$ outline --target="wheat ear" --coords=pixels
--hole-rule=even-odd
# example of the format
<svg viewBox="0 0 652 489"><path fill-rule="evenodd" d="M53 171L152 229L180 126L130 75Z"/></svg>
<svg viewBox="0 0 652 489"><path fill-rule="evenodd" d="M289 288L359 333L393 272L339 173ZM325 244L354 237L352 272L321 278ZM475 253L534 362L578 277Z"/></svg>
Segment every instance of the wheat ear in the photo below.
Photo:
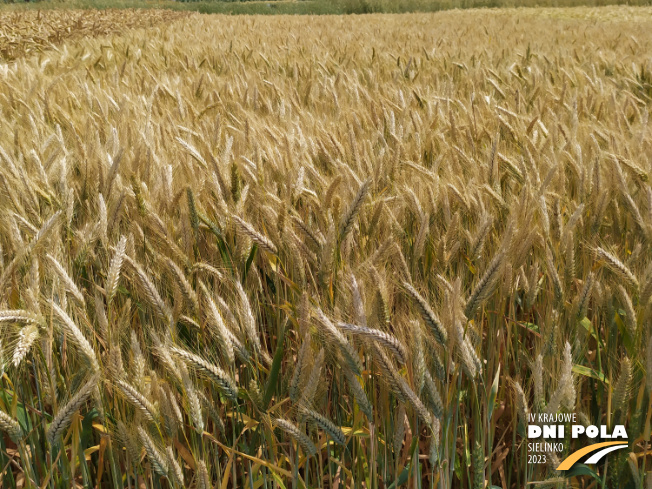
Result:
<svg viewBox="0 0 652 489"><path fill-rule="evenodd" d="M444 406L440 395L436 385L429 371L426 369L424 376L424 383L423 394L428 403L429 406L434 415L438 418L442 418L444 411Z"/></svg>
<svg viewBox="0 0 652 489"><path fill-rule="evenodd" d="M169 445L166 449L166 454L168 463L169 471L172 475L175 480L180 487L184 487L184 478L183 471L174 454L173 448Z"/></svg>
<svg viewBox="0 0 652 489"><path fill-rule="evenodd" d="M140 440L145 449L146 453L155 472L161 476L168 476L168 465L164 456L160 453L155 444L145 430L140 425L137 429Z"/></svg>
<svg viewBox="0 0 652 489"><path fill-rule="evenodd" d="M362 184L355 197L351 203L346 213L342 217L339 229L339 241L342 243L352 228L355 220L359 212L371 185L371 178Z"/></svg>
<svg viewBox="0 0 652 489"><path fill-rule="evenodd" d="M302 405L307 406L311 405L318 386L322 367L324 362L325 354L324 350L322 348L317 356L313 365L307 382L301 394L300 403Z"/></svg>
<svg viewBox="0 0 652 489"><path fill-rule="evenodd" d="M46 221L28 245L17 254L7 266L5 266L0 277L0 290L5 290L5 284L11 277L15 269L20 266L29 255L39 249L43 243L44 239L54 227L62 213L62 211L58 211Z"/></svg>
<svg viewBox="0 0 652 489"><path fill-rule="evenodd" d="M192 421L197 432L202 433L204 429L204 424L199 397L197 394L199 392L195 388L185 366L186 365L181 365L180 369L184 388Z"/></svg>
<svg viewBox="0 0 652 489"><path fill-rule="evenodd" d="M219 367L208 362L199 356L185 350L175 347L171 347L170 350L184 360L198 371L204 374L215 383L226 396L226 397L235 402L238 396L238 389L234 381Z"/></svg>
<svg viewBox="0 0 652 489"><path fill-rule="evenodd" d="M196 478L196 489L212 489L212 485L206 463L202 460L197 463Z"/></svg>
<svg viewBox="0 0 652 489"><path fill-rule="evenodd" d="M12 322L30 324L35 324L41 326L43 325L43 319L40 315L24 310L0 310L0 322Z"/></svg>
<svg viewBox="0 0 652 489"><path fill-rule="evenodd" d="M39 331L37 327L31 324L22 328L19 333L19 339L15 348L12 361L15 367L18 367L29 352L33 344L39 338Z"/></svg>
<svg viewBox="0 0 652 489"><path fill-rule="evenodd" d="M408 355L405 346L394 336L377 329L354 325L348 323L338 322L337 325L341 330L373 340L389 349L401 364L405 364Z"/></svg>
<svg viewBox="0 0 652 489"><path fill-rule="evenodd" d="M210 324L213 326L220 349L227 359L229 365L234 365L235 359L233 346L231 342L229 333L225 323L219 310L206 286L200 281L200 287L203 294L208 305Z"/></svg>
<svg viewBox="0 0 652 489"><path fill-rule="evenodd" d="M488 266L484 274L474 289L466 304L465 315L468 318L472 318L479 307L484 301L488 299L499 276L500 269L505 255L503 252L499 252L493 259Z"/></svg>
<svg viewBox="0 0 652 489"><path fill-rule="evenodd" d="M184 298L184 299L193 312L199 311L199 304L197 295L185 276L185 275L178 265L170 258L166 258L165 263L166 263Z"/></svg>
<svg viewBox="0 0 652 489"><path fill-rule="evenodd" d="M294 401L296 401L298 396L298 391L299 385L304 368L307 356L310 349L310 339L309 334L306 334L297 355L296 363L289 386L289 392L290 398Z"/></svg>
<svg viewBox="0 0 652 489"><path fill-rule="evenodd" d="M99 372L100 368L94 350L84 335L67 313L54 302L50 302L53 309L61 321L65 329L65 330L72 339L80 348L91 364L94 372Z"/></svg>
<svg viewBox="0 0 652 489"><path fill-rule="evenodd" d="M14 442L18 442L22 437L23 432L21 427L19 423L7 414L4 411L0 410L0 429L8 434Z"/></svg>
<svg viewBox="0 0 652 489"><path fill-rule="evenodd" d="M133 260L127 255L125 255L125 259L132 267L134 269L147 299L154 307L156 312L162 319L166 319L168 323L172 323L172 314L168 306L163 300L154 284L144 270Z"/></svg>
<svg viewBox="0 0 652 489"><path fill-rule="evenodd" d="M590 300L593 287L594 283L594 276L593 272L590 272L585 280L584 285L578 299L578 316L580 319L585 317L588 311L588 305Z"/></svg>
<svg viewBox="0 0 652 489"><path fill-rule="evenodd" d="M317 313L319 321L325 328L328 335L335 341L344 357L349 367L359 376L363 370L358 353L354 349L343 334L340 332L326 316L321 309L317 309Z"/></svg>
<svg viewBox="0 0 652 489"><path fill-rule="evenodd" d="M617 275L618 275L634 288L638 289L639 285L638 281L634 275L628 267L616 257L599 246L596 251L598 256L604 260L608 268Z"/></svg>
<svg viewBox="0 0 652 489"><path fill-rule="evenodd" d="M54 418L47 433L47 437L51 445L54 445L63 431L70 423L73 415L97 387L98 376L94 376L85 384L81 388L70 400L66 405L59 409L58 413Z"/></svg>
<svg viewBox="0 0 652 489"><path fill-rule="evenodd" d="M316 455L318 449L306 434L301 432L298 427L297 427L285 419L278 418L273 421L277 426L296 440L307 455L312 456Z"/></svg>
<svg viewBox="0 0 652 489"><path fill-rule="evenodd" d="M626 417L628 407L630 392L629 388L632 378L632 368L630 359L626 356L622 362L619 375L614 387L613 398L613 404L612 408L614 413L621 411L621 418Z"/></svg>
<svg viewBox="0 0 652 489"><path fill-rule="evenodd" d="M243 319L245 332L249 340L253 345L255 352L263 355L264 359L268 360L267 353L262 350L262 346L260 340L255 318L247 295L242 285L238 279L235 283L240 303Z"/></svg>
<svg viewBox="0 0 652 489"><path fill-rule="evenodd" d="M128 401L136 407L145 417L145 418L151 422L155 422L158 417L157 411L153 404L142 394L138 390L137 388L126 382L121 380L117 380L116 385L120 390Z"/></svg>
<svg viewBox="0 0 652 489"><path fill-rule="evenodd" d="M259 233L254 229L252 225L237 216L233 215L232 218L236 223L240 231L251 239L255 243L263 249L268 252L275 255L279 252L275 244L265 236Z"/></svg>
<svg viewBox="0 0 652 489"><path fill-rule="evenodd" d="M402 389L403 386L401 382L402 378L390 359L382 349L375 342L373 345L375 358L377 359L382 373L381 379L387 383L389 387L399 401L403 402L407 402L407 399Z"/></svg>
<svg viewBox="0 0 652 489"><path fill-rule="evenodd" d="M369 421L373 423L373 407L357 377L350 369L346 368L345 367L344 372L349 386L358 405Z"/></svg>
<svg viewBox="0 0 652 489"><path fill-rule="evenodd" d="M62 265L52 255L48 254L46 256L49 260L58 277L63 283L67 291L83 306L85 306L84 296L70 276L68 274Z"/></svg>
<svg viewBox="0 0 652 489"><path fill-rule="evenodd" d="M447 332L427 302L416 290L413 286L404 281L403 285L408 294L413 298L424 321L430 329L439 343L445 345L447 341Z"/></svg>
<svg viewBox="0 0 652 489"><path fill-rule="evenodd" d="M334 442L343 446L346 444L346 437L339 427L337 426L326 417L311 409L307 408L303 408L300 412L331 436Z"/></svg>
<svg viewBox="0 0 652 489"><path fill-rule="evenodd" d="M121 236L116 248L113 258L110 263L106 281L106 297L107 305L109 304L116 293L120 277L120 273L126 253L126 248L127 240L125 236Z"/></svg>

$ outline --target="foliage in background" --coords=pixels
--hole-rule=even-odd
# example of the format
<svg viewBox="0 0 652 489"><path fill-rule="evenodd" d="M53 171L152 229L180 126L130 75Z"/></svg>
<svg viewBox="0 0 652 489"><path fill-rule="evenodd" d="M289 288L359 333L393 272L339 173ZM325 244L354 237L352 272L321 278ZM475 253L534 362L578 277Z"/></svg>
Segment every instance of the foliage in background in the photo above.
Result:
<svg viewBox="0 0 652 489"><path fill-rule="evenodd" d="M299 18L211 17L192 15L170 25L66 43L54 50L0 65L0 480L3 487L293 488L502 487L568 487L642 487L647 477L652 350L650 346L652 205L650 128L652 23L647 9L612 8L538 11L451 12L434 15ZM567 453L548 454L548 465L529 465L524 437L527 413L577 412L583 423L628 425L630 448L568 478L554 475L555 463Z"/></svg>
<svg viewBox="0 0 652 489"><path fill-rule="evenodd" d="M151 9L155 8L186 11L196 11L202 13L262 15L327 15L384 13L434 12L443 10L479 8L509 8L520 7L529 8L552 7L602 6L613 5L648 6L652 4L652 0L267 0L97 0L41 0L28 2L3 0L0 4L0 9L16 10L35 9L99 9L128 8Z"/></svg>

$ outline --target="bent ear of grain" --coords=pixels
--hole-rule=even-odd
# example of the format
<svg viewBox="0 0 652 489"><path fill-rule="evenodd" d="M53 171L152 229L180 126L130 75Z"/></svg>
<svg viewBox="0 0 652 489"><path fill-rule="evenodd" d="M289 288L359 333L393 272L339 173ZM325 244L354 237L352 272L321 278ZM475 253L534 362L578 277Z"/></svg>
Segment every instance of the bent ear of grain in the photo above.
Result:
<svg viewBox="0 0 652 489"><path fill-rule="evenodd" d="M277 426L288 434L297 441L307 455L313 456L317 454L317 449L313 442L306 434L301 432L300 429L285 419L277 418L274 421Z"/></svg>
<svg viewBox="0 0 652 489"><path fill-rule="evenodd" d="M154 405L134 386L122 380L117 380L116 385L128 401L150 422L155 422L158 418L158 414Z"/></svg>
<svg viewBox="0 0 652 489"><path fill-rule="evenodd" d="M73 416L86 401L97 387L98 389L99 376L95 375L85 383L65 405L61 407L53 419L47 432L47 438L51 445L55 445L66 428L69 426Z"/></svg>
<svg viewBox="0 0 652 489"><path fill-rule="evenodd" d="M10 436L13 441L18 442L22 437L23 431L19 423L14 419L10 416L4 412L0 410L0 429L6 432Z"/></svg>
<svg viewBox="0 0 652 489"><path fill-rule="evenodd" d="M408 357L407 350L403 344L394 336L379 330L355 325L348 323L338 322L337 324L338 328L354 335L358 335L379 343L386 347L390 350L400 363L405 364Z"/></svg>
<svg viewBox="0 0 652 489"><path fill-rule="evenodd" d="M315 423L318 427L326 432L334 442L340 445L346 445L346 437L340 428L327 418L316 411L308 408L302 409L302 414L306 416L309 420Z"/></svg>
<svg viewBox="0 0 652 489"><path fill-rule="evenodd" d="M168 461L160 452L156 445L146 430L142 427L138 425L137 429L138 437L155 472L161 476L167 476L169 468Z"/></svg>
<svg viewBox="0 0 652 489"><path fill-rule="evenodd" d="M274 255L278 253L278 249L274 243L266 237L255 230L253 226L249 223L239 217L234 215L232 217L241 232L248 237L266 251Z"/></svg>
<svg viewBox="0 0 652 489"><path fill-rule="evenodd" d="M238 397L238 390L237 386L232 378L218 366L210 363L197 355L182 349L175 347L169 349L176 355L200 373L204 375L214 382L227 398L235 402Z"/></svg>
<svg viewBox="0 0 652 489"><path fill-rule="evenodd" d="M440 344L445 345L448 337L448 333L425 299L421 296L411 284L404 282L403 286L407 292L413 299L417 306L420 314L432 333Z"/></svg>
<svg viewBox="0 0 652 489"><path fill-rule="evenodd" d="M596 250L598 258L603 259L608 268L627 283L633 288L637 290L639 286L638 280L625 264L614 255L600 247Z"/></svg>
<svg viewBox="0 0 652 489"><path fill-rule="evenodd" d="M58 317L66 332L76 344L77 344L92 366L93 372L98 373L100 372L100 368L94 349L81 331L72 319L60 306L53 302L50 302L51 307Z"/></svg>

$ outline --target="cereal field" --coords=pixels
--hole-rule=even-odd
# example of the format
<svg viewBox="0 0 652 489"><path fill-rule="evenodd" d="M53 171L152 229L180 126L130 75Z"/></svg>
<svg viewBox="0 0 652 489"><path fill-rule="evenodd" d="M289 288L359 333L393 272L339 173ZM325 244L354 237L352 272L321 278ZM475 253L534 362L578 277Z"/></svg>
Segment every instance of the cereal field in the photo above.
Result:
<svg viewBox="0 0 652 489"><path fill-rule="evenodd" d="M0 45L0 488L439 488L648 487L652 374L652 189L649 178L652 167L652 8L473 10L428 14L302 17L234 17L137 11L105 13L2 13ZM626 425L629 445L599 463L564 472L554 470L582 442L569 440L562 452L543 452L542 464L529 463L526 430L529 413L575 413L583 425Z"/></svg>
<svg viewBox="0 0 652 489"><path fill-rule="evenodd" d="M35 11L0 11L0 60L5 61L40 52L49 49L54 49L64 41L84 37L96 37L101 35L118 34L131 28L142 28L169 22L187 15L186 13L167 10L116 10L57 10Z"/></svg>

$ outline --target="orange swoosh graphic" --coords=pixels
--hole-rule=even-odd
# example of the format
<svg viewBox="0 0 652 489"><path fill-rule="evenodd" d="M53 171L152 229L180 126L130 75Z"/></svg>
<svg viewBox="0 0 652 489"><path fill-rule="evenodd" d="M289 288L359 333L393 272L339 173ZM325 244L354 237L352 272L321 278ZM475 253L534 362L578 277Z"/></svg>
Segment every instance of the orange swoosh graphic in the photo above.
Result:
<svg viewBox="0 0 652 489"><path fill-rule="evenodd" d="M604 442L591 445L583 448L573 453L563 460L556 470L559 471L564 470L568 470L580 459L584 456L601 448L616 445L627 445L626 441L616 441L612 442Z"/></svg>

